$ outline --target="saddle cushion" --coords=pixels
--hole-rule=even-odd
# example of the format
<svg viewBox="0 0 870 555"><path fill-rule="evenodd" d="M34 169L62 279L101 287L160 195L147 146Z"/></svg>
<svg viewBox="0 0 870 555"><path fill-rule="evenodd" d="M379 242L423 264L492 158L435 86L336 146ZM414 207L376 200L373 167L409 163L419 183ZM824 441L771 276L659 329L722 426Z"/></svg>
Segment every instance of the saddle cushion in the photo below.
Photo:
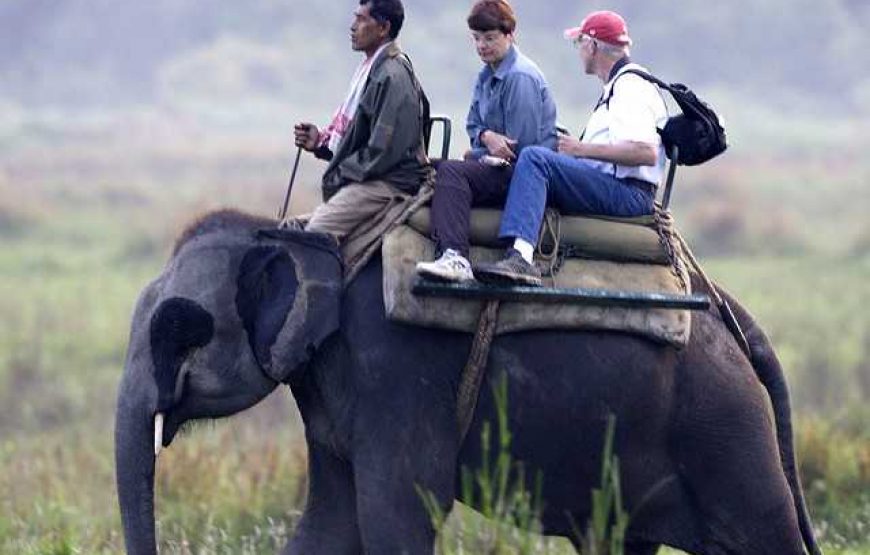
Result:
<svg viewBox="0 0 870 555"><path fill-rule="evenodd" d="M663 247L658 233L654 227L655 221L652 215L635 218L615 218L599 216L561 216L558 224L561 236L561 244L571 244L578 256L597 259L641 262L659 264L670 264L667 252ZM498 239L498 233L502 210L477 208L472 210L470 224L470 241L472 245L503 248L504 244ZM409 218L408 225L428 238L431 234L431 217L429 207L423 207ZM545 235L542 246L548 251L552 246L552 240Z"/></svg>
<svg viewBox="0 0 870 555"><path fill-rule="evenodd" d="M470 333L475 333L483 301L462 299L426 297L412 294L411 289L417 278L415 266L418 261L433 260L435 245L430 239L409 225L402 225L385 235L382 250L384 299L387 316L391 320L409 324ZM498 318L496 334L545 329L624 331L641 335L659 342L681 347L688 343L690 324L689 310L624 308L567 304L502 302ZM681 280L670 265L621 262L572 258L566 260L554 278L545 278L545 286L590 288L659 293L690 294L681 284L689 284L688 274ZM473 263L496 261L503 255L503 250L472 246L470 255Z"/></svg>

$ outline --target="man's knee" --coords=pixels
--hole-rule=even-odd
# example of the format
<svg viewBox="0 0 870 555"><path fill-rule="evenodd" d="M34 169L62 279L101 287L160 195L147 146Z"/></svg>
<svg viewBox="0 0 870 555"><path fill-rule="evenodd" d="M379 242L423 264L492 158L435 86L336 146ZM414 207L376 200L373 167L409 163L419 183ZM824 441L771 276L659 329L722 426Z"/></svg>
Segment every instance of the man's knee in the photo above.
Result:
<svg viewBox="0 0 870 555"><path fill-rule="evenodd" d="M328 234L334 238L339 243L343 241L354 227L360 222L346 217L336 217L336 214L322 210L320 213L315 212L309 221L303 226L305 231Z"/></svg>
<svg viewBox="0 0 870 555"><path fill-rule="evenodd" d="M456 160L444 160L439 166L436 176L436 184L444 186L456 186L467 181L466 176L467 162Z"/></svg>
<svg viewBox="0 0 870 555"><path fill-rule="evenodd" d="M368 214L358 211L353 203L349 202L350 198L338 197L341 192L327 201L317 206L313 212L305 227L305 231L310 231L329 234L341 241L358 225L367 218Z"/></svg>
<svg viewBox="0 0 870 555"><path fill-rule="evenodd" d="M554 154L554 151L546 147L535 145L533 146L529 146L523 149L520 155L517 163L519 164L524 160L528 163L534 163L539 164L544 162Z"/></svg>

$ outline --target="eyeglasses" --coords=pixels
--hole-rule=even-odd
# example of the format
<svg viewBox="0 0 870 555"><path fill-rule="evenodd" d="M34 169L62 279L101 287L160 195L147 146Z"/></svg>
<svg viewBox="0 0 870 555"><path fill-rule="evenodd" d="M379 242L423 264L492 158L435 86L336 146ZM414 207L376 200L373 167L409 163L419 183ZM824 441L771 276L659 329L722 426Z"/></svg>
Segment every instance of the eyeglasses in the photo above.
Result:
<svg viewBox="0 0 870 555"><path fill-rule="evenodd" d="M582 49L583 45L588 42L592 42L595 40L587 35L581 35L572 42L573 46L578 50Z"/></svg>
<svg viewBox="0 0 870 555"><path fill-rule="evenodd" d="M505 36L504 34L499 31L492 31L484 34L472 33L471 37L471 41L475 44L482 44L487 46L491 46L495 44Z"/></svg>

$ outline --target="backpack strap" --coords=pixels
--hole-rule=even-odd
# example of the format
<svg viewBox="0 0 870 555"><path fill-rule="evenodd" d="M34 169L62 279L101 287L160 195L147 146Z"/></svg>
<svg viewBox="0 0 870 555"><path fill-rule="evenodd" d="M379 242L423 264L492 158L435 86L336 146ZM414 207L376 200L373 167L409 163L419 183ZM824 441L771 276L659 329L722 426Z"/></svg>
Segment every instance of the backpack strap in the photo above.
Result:
<svg viewBox="0 0 870 555"><path fill-rule="evenodd" d="M612 83L607 97L599 100L598 106L605 104L609 107L609 103L614 93L616 82L621 76L628 74L633 74L639 76L648 81L667 91L673 95L673 91L671 85L668 84L647 72L638 69L630 68L622 71L615 76Z"/></svg>
<svg viewBox="0 0 870 555"><path fill-rule="evenodd" d="M673 97L673 93L671 86L648 73L635 68L629 68L619 72L613 79L610 85L609 93L606 98L602 96L596 104L595 111L604 104L609 111L609 103L614 94L616 82L622 76L626 74L634 74L668 91ZM665 107L666 113L668 112L668 108L667 103L659 90L659 95ZM617 165L615 162L613 165L614 177L617 172Z"/></svg>

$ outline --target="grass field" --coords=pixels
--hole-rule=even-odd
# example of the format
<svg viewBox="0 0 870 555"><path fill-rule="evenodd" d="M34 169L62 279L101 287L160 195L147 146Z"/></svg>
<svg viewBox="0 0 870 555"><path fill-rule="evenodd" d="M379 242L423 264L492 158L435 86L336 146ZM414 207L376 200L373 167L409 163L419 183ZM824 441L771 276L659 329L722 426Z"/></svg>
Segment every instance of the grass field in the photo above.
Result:
<svg viewBox="0 0 870 555"><path fill-rule="evenodd" d="M166 179L135 179L135 167L128 181L118 182L102 173L74 172L69 167L28 173L11 164L0 175L0 469L0 553L31 554L118 553L124 551L114 489L112 441L114 399L126 345L130 314L139 290L160 270L174 235L193 214L220 203L271 214L282 193L279 186L257 185L279 162L267 162L205 186L220 170L167 169ZM795 406L799 460L812 514L828 553L870 554L870 331L870 255L860 250L860 225L844 248L817 248L801 239L790 249L741 249L703 258L709 273L745 303L767 329L787 370ZM298 518L305 499L305 453L298 416L286 389L246 414L228 421L201 426L166 450L159 461L157 484L159 532L164 553L269 553L281 548ZM695 237L710 241L703 223L692 219L704 199L680 207ZM452 518L448 534L480 528L468 510ZM565 543L541 541L535 553L569 553ZM739 232L763 244L762 225L754 219ZM792 209L798 214L831 191L824 188ZM830 187L855 187L851 178ZM786 243L804 234L789 231ZM229 183L240 178L244 185L236 189ZM702 256L711 247L699 245Z"/></svg>

